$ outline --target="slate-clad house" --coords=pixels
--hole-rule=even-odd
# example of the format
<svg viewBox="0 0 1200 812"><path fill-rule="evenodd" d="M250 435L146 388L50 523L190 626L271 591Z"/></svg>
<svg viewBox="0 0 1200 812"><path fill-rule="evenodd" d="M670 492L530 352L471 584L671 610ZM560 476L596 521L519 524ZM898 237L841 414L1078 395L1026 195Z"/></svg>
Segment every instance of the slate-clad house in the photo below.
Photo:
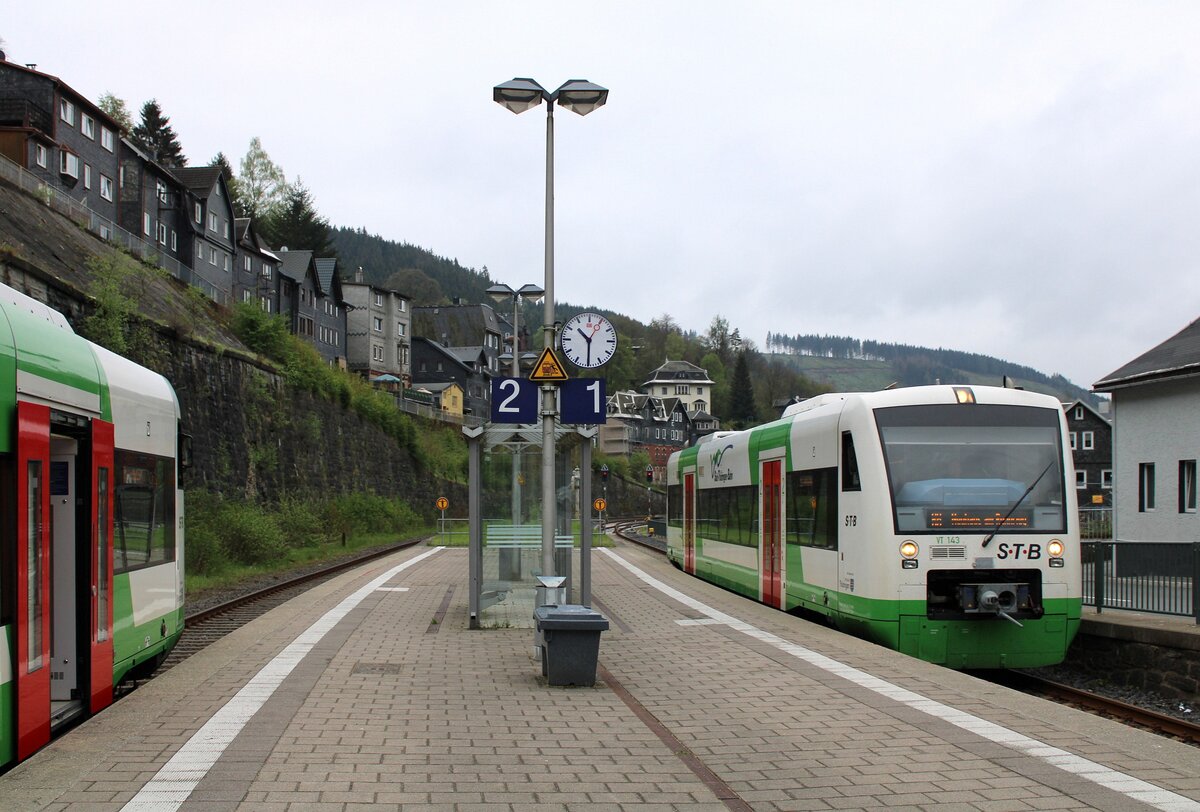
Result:
<svg viewBox="0 0 1200 812"><path fill-rule="evenodd" d="M1094 391L1109 393L1112 398L1114 539L1127 541L1194 541L1200 538L1200 515L1197 511L1197 463L1200 458L1200 318L1169 338L1093 384Z"/></svg>
<svg viewBox="0 0 1200 812"><path fill-rule="evenodd" d="M190 228L189 250L194 283L211 294L208 285L217 292L216 301L227 303L231 301L233 294L234 214L223 170L219 166L209 167L185 167L171 170L191 193L190 210L186 218Z"/></svg>
<svg viewBox="0 0 1200 812"><path fill-rule="evenodd" d="M319 285L312 251L281 248L277 253L280 259L280 291L279 312L286 318L293 333L315 344Z"/></svg>
<svg viewBox="0 0 1200 812"><path fill-rule="evenodd" d="M347 367L345 341L347 318L345 303L342 292L341 281L338 275L335 258L313 258L319 287L318 294L316 332L316 346L326 360L343 368Z"/></svg>
<svg viewBox="0 0 1200 812"><path fill-rule="evenodd" d="M490 416L490 395L491 375L486 368L487 359L481 348L448 348L429 338L417 336L412 340L412 385L416 390L428 383L457 383L463 392L464 414L487 420Z"/></svg>
<svg viewBox="0 0 1200 812"><path fill-rule="evenodd" d="M238 302L255 302L266 313L279 313L280 279L279 269L280 259L263 241L249 218L235 218L236 238L233 281L233 301Z"/></svg>
<svg viewBox="0 0 1200 812"><path fill-rule="evenodd" d="M1080 399L1063 406L1068 425L1068 434L1075 468L1078 503L1080 508L1110 506L1112 502L1112 426L1108 419L1089 404Z"/></svg>
<svg viewBox="0 0 1200 812"><path fill-rule="evenodd" d="M385 374L394 375L407 383L411 381L411 315L410 300L401 293L376 287L364 281L363 271L359 267L353 281L341 280L342 289L348 308L347 317L346 352L349 369L370 378Z"/></svg>
<svg viewBox="0 0 1200 812"><path fill-rule="evenodd" d="M56 77L7 61L0 52L0 153L51 186L64 192L110 222L117 222L116 192L119 164L119 125L93 103ZM101 231L102 238L112 236Z"/></svg>
<svg viewBox="0 0 1200 812"><path fill-rule="evenodd" d="M608 397L606 423L600 427L598 438L599 448L605 454L628 455L640 450L646 451L655 470L655 478L661 478L670 454L685 447L694 440L691 419L682 400L674 397L661 398L628 391L615 392Z"/></svg>
<svg viewBox="0 0 1200 812"><path fill-rule="evenodd" d="M188 190L172 170L156 162L129 139L121 138L119 151L120 161L118 188L117 223L122 229L139 238L182 266L191 269L190 251L192 228L188 219L193 200Z"/></svg>
<svg viewBox="0 0 1200 812"><path fill-rule="evenodd" d="M502 338L506 331L511 332L511 326L501 323L494 309L486 304L456 304L413 308L413 329L415 334L432 340L446 347L480 347L485 354L487 371L494 375L501 373L499 359L501 352Z"/></svg>

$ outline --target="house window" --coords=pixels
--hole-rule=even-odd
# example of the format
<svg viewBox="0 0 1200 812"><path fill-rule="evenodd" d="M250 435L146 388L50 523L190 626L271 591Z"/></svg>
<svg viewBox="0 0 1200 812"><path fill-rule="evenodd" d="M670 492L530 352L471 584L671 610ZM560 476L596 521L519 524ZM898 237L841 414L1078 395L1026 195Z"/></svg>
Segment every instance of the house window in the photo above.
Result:
<svg viewBox="0 0 1200 812"><path fill-rule="evenodd" d="M227 254L222 254L223 264L223 270L227 272L231 271L231 257Z"/></svg>
<svg viewBox="0 0 1200 812"><path fill-rule="evenodd" d="M1070 432L1069 435L1070 450L1076 450L1077 446L1077 437L1076 432Z"/></svg>
<svg viewBox="0 0 1200 812"><path fill-rule="evenodd" d="M103 126L101 128L101 144L107 151L112 152L114 151L114 132Z"/></svg>
<svg viewBox="0 0 1200 812"><path fill-rule="evenodd" d="M194 205L194 218L196 223L199 224L203 223L202 203L196 202Z"/></svg>
<svg viewBox="0 0 1200 812"><path fill-rule="evenodd" d="M696 394L701 397L704 393L704 388L703 386L699 386L698 385Z"/></svg>
<svg viewBox="0 0 1200 812"><path fill-rule="evenodd" d="M1074 413L1074 420L1082 420L1084 415L1083 414L1083 406L1076 406Z"/></svg>
<svg viewBox="0 0 1200 812"><path fill-rule="evenodd" d="M157 226L157 230L158 242L162 245L166 245L167 241L167 229L166 225L160 222Z"/></svg>
<svg viewBox="0 0 1200 812"><path fill-rule="evenodd" d="M143 231L144 235L150 235L152 225L150 216L148 212L143 212Z"/></svg>
<svg viewBox="0 0 1200 812"><path fill-rule="evenodd" d="M168 202L168 190L164 183L160 181L156 181L156 196L160 203L167 204Z"/></svg>
<svg viewBox="0 0 1200 812"><path fill-rule="evenodd" d="M170 239L170 245L172 252L177 251L177 236L176 232L172 229Z"/></svg>
<svg viewBox="0 0 1200 812"><path fill-rule="evenodd" d="M260 299L260 307L264 312L268 313L272 313L272 303L270 298L263 295Z"/></svg>
<svg viewBox="0 0 1200 812"><path fill-rule="evenodd" d="M401 312L406 312L406 301L402 299L398 301L398 310Z"/></svg>
<svg viewBox="0 0 1200 812"><path fill-rule="evenodd" d="M60 118L68 124L73 126L75 121L75 107L71 102L63 98L60 102Z"/></svg>
<svg viewBox="0 0 1200 812"><path fill-rule="evenodd" d="M217 254L216 249L210 246L209 249L209 261L213 266L217 266Z"/></svg>
<svg viewBox="0 0 1200 812"><path fill-rule="evenodd" d="M73 178L78 179L80 171L80 162L78 156L65 150L60 150L60 173Z"/></svg>
<svg viewBox="0 0 1200 812"><path fill-rule="evenodd" d="M675 395L686 395L690 393L690 389L688 385L685 384L681 385L677 385Z"/></svg>
<svg viewBox="0 0 1200 812"><path fill-rule="evenodd" d="M210 212L209 217L209 230L215 233L218 231L218 220L216 212Z"/></svg>
<svg viewBox="0 0 1200 812"><path fill-rule="evenodd" d="M204 248L203 244L197 243L197 258L202 260L204 256Z"/></svg>
<svg viewBox="0 0 1200 812"><path fill-rule="evenodd" d="M661 388L661 394L664 396L668 395L667 394L667 386L666 388L665 386Z"/></svg>
<svg viewBox="0 0 1200 812"><path fill-rule="evenodd" d="M81 128L83 135L90 139L94 140L95 134L94 119L86 114L81 114Z"/></svg>
<svg viewBox="0 0 1200 812"><path fill-rule="evenodd" d="M92 189L92 171L90 165L85 163L83 168L84 174L84 188L88 190Z"/></svg>
<svg viewBox="0 0 1200 812"><path fill-rule="evenodd" d="M382 318L378 317L373 317L373 331L381 333L383 329L383 322Z"/></svg>
<svg viewBox="0 0 1200 812"><path fill-rule="evenodd" d="M248 289L244 289L242 292L242 301L245 303L249 303L251 299L251 291Z"/></svg>
<svg viewBox="0 0 1200 812"><path fill-rule="evenodd" d="M228 239L230 235L230 229L228 221L222 221L222 232L224 237Z"/></svg>
<svg viewBox="0 0 1200 812"><path fill-rule="evenodd" d="M378 361L383 361L383 350L382 346L372 346L372 356L373 360Z"/></svg>
<svg viewBox="0 0 1200 812"><path fill-rule="evenodd" d="M252 269L252 263L251 259L249 255L244 255L243 260L243 267L245 271L250 272Z"/></svg>
<svg viewBox="0 0 1200 812"><path fill-rule="evenodd" d="M1082 446L1083 450L1094 450L1094 432L1090 431L1086 431L1082 433Z"/></svg>
<svg viewBox="0 0 1200 812"><path fill-rule="evenodd" d="M1087 489L1087 474L1086 470L1076 470L1076 485L1077 489Z"/></svg>
<svg viewBox="0 0 1200 812"><path fill-rule="evenodd" d="M48 168L48 152L45 146L38 143L35 147L35 161L37 165L43 168Z"/></svg>
<svg viewBox="0 0 1200 812"><path fill-rule="evenodd" d="M396 334L399 336L406 336L406 325L402 322L397 322Z"/></svg>
<svg viewBox="0 0 1200 812"><path fill-rule="evenodd" d="M270 278L272 276L273 268L264 262L262 270L262 276L266 278Z"/></svg>
<svg viewBox="0 0 1200 812"><path fill-rule="evenodd" d="M374 302L375 306L382 307L383 303L383 297L382 293L374 293Z"/></svg>
<svg viewBox="0 0 1200 812"><path fill-rule="evenodd" d="M113 199L113 183L112 179L101 173L100 178L100 193L102 198L111 202Z"/></svg>
<svg viewBox="0 0 1200 812"><path fill-rule="evenodd" d="M1196 479L1197 471L1197 460L1179 460L1179 513L1194 513L1197 509Z"/></svg>
<svg viewBox="0 0 1200 812"><path fill-rule="evenodd" d="M1138 512L1146 512L1155 510L1155 463L1139 463L1139 469Z"/></svg>
<svg viewBox="0 0 1200 812"><path fill-rule="evenodd" d="M1106 489L1112 489L1112 473L1111 469L1105 469L1101 471L1101 488Z"/></svg>

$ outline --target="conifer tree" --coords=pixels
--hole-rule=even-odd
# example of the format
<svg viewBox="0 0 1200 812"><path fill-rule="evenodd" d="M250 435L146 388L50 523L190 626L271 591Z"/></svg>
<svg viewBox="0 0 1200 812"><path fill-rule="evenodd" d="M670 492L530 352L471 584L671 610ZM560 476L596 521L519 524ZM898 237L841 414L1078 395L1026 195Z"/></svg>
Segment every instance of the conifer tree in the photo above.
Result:
<svg viewBox="0 0 1200 812"><path fill-rule="evenodd" d="M277 248L287 247L292 250L312 250L317 257L336 257L336 251L333 245L331 228L328 221L316 212L310 192L298 177L296 183L288 185L282 204L262 221L260 231L269 244Z"/></svg>
<svg viewBox="0 0 1200 812"><path fill-rule="evenodd" d="M743 429L751 426L758 422L758 416L754 392L747 359L747 352L743 351L738 354L735 365L730 394L730 416L731 428L738 429Z"/></svg>
<svg viewBox="0 0 1200 812"><path fill-rule="evenodd" d="M155 160L169 168L183 167L187 165L187 159L183 153L181 144L171 126L169 117L163 115L160 107L154 98L144 104L141 111L141 121L132 130L132 139Z"/></svg>

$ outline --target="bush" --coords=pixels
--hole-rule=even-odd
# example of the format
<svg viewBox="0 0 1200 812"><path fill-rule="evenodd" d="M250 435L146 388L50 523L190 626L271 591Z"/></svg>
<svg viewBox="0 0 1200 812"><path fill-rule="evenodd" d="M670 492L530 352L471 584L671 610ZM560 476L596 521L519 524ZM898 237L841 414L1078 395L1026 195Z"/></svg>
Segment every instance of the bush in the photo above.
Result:
<svg viewBox="0 0 1200 812"><path fill-rule="evenodd" d="M291 498L287 498L279 506L276 513L276 520L283 537L284 543L293 548L306 547L315 547L332 539L333 535L323 518L313 503Z"/></svg>
<svg viewBox="0 0 1200 812"><path fill-rule="evenodd" d="M232 560L245 564L262 564L282 558L287 550L283 534L274 516L265 512L258 506L243 502L225 502L217 512L222 545Z"/></svg>

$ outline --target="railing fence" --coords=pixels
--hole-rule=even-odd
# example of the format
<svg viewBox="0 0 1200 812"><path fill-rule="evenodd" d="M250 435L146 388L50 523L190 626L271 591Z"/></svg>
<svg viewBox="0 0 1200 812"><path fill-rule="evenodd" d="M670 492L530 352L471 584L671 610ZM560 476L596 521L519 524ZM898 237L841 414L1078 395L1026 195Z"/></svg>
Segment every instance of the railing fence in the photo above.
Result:
<svg viewBox="0 0 1200 812"><path fill-rule="evenodd" d="M1084 541L1081 545L1083 573L1083 604L1096 607L1098 613L1107 608L1194 617L1200 625L1200 592L1195 588L1200 581L1200 542L1146 542Z"/></svg>

